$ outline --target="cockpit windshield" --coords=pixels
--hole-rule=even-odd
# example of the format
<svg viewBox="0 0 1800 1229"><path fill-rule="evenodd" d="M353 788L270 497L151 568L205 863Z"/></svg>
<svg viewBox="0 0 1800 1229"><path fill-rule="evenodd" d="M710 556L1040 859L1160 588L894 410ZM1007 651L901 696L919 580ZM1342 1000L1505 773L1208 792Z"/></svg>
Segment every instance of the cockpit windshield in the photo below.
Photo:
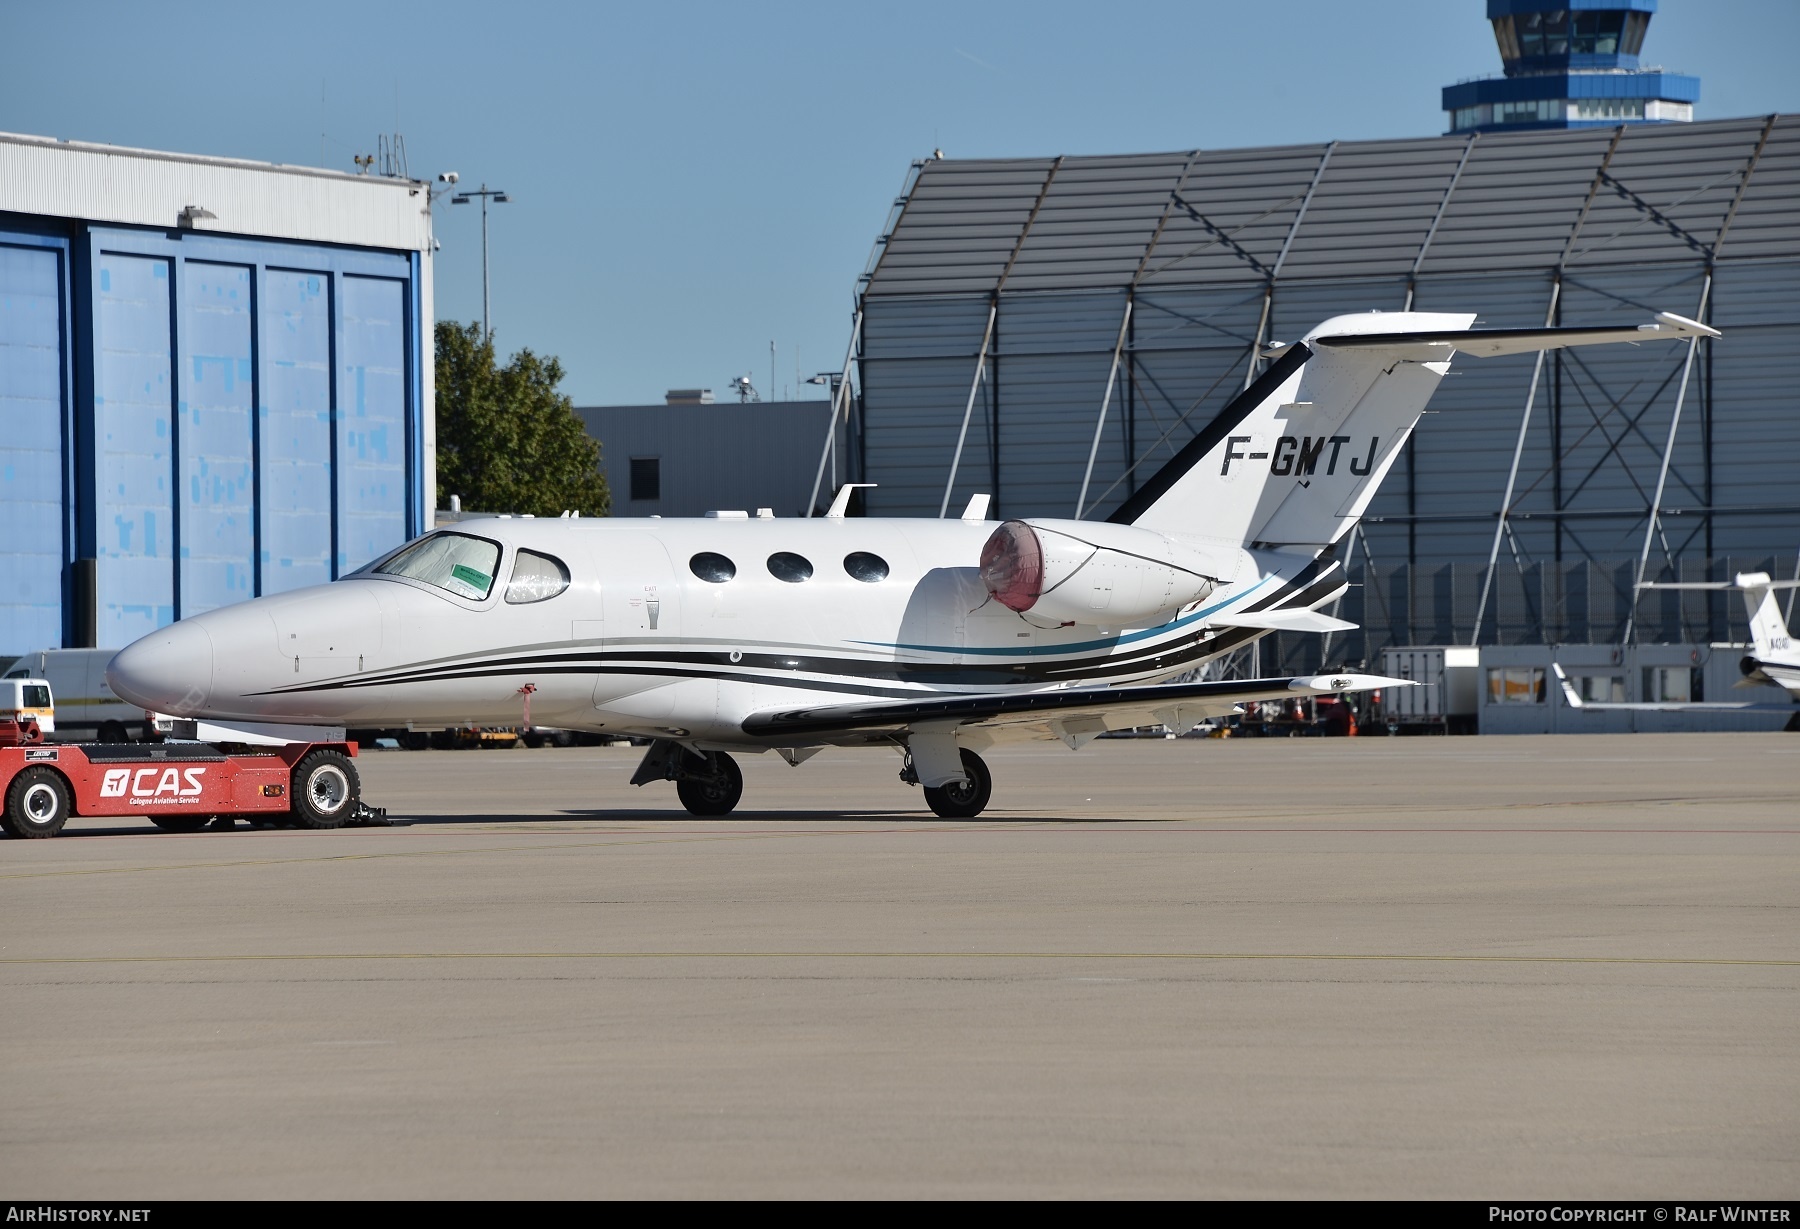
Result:
<svg viewBox="0 0 1800 1229"><path fill-rule="evenodd" d="M372 570L374 574L407 577L444 590L458 596L475 600L485 599L492 589L502 548L495 542L458 533L441 532L426 537L385 560Z"/></svg>

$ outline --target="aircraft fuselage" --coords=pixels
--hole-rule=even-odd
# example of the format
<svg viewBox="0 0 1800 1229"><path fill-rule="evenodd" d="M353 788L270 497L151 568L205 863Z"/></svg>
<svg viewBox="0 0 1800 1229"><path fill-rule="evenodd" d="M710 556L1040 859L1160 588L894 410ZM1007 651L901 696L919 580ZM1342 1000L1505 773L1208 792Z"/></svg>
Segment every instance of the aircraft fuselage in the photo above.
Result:
<svg viewBox="0 0 1800 1229"><path fill-rule="evenodd" d="M1343 570L1299 552L1257 552L1198 537L1183 542L1219 581L1211 593L1155 620L1108 622L1106 590L1082 591L1092 619L1063 627L992 601L975 567L994 521L838 518L574 519L480 518L443 529L482 545L466 579L445 583L366 570L339 581L205 613L165 629L115 666L135 691L163 696L166 709L246 722L307 722L358 727L518 725L529 686L531 720L538 725L742 746L771 744L740 728L746 714L774 706L1161 680L1181 674L1264 633L1208 624L1219 613L1280 599L1293 606L1319 605L1343 590ZM567 586L546 597L511 587L524 551L567 569Z"/></svg>

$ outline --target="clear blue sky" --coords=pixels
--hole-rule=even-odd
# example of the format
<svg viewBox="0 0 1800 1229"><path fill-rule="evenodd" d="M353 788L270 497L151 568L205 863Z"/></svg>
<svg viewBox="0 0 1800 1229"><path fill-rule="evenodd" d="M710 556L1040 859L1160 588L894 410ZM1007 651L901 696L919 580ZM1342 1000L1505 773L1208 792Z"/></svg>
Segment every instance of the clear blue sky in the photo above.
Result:
<svg viewBox="0 0 1800 1229"><path fill-rule="evenodd" d="M768 396L770 340L779 345L775 395L794 382L796 350L805 375L839 364L847 338L854 283L910 162L940 145L950 157L1122 152L1429 135L1443 131L1440 86L1500 69L1482 0L1115 1L1100 3L910 0L906 3L337 3L181 6L0 0L0 129L78 139L320 166L341 167L399 127L416 177L453 169L516 195L492 216L493 312L499 346L559 355L569 373L564 386L579 404L657 402L667 387L714 387L745 371ZM1800 109L1800 0L1662 0L1643 58L1702 77L1701 119ZM440 319L480 316L479 213L442 204L438 209L437 310Z"/></svg>

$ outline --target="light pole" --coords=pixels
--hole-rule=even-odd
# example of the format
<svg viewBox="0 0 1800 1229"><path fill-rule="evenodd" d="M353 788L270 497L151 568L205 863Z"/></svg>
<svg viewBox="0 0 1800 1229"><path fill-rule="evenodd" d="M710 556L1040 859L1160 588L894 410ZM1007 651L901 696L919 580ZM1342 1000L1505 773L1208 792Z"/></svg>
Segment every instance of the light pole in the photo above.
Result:
<svg viewBox="0 0 1800 1229"><path fill-rule="evenodd" d="M507 203L510 197L502 190L490 190L484 182L479 189L466 191L453 197L451 201L452 205L468 204L474 198L480 198L482 210L483 254L483 331L485 339L491 340L489 278L488 206L490 198L494 203Z"/></svg>
<svg viewBox="0 0 1800 1229"><path fill-rule="evenodd" d="M825 452L830 458L832 491L837 490L837 396L843 384L844 372L823 372L807 379L805 383L825 386L831 409ZM822 454L820 469L824 471L825 459ZM817 482L814 497L816 502L817 492Z"/></svg>

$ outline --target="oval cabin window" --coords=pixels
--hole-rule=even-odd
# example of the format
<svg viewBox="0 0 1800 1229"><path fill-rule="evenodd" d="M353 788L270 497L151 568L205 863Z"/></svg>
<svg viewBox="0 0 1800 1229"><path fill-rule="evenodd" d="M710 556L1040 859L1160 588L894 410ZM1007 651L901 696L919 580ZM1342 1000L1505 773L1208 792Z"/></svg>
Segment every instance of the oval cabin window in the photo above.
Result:
<svg viewBox="0 0 1800 1229"><path fill-rule="evenodd" d="M866 583L877 583L887 578L890 572L888 563L879 556L868 552L853 552L844 558L844 570L853 578Z"/></svg>
<svg viewBox="0 0 1800 1229"><path fill-rule="evenodd" d="M728 558L715 552L700 552L690 558L690 569L697 578L710 583L724 583L734 578L736 573L735 564Z"/></svg>
<svg viewBox="0 0 1800 1229"><path fill-rule="evenodd" d="M505 592L504 601L510 604L526 604L545 601L558 595L569 587L570 577L566 566L556 558L521 548L517 553L513 571Z"/></svg>
<svg viewBox="0 0 1800 1229"><path fill-rule="evenodd" d="M809 560L800 555L789 552L777 552L768 558L767 565L769 572L778 579L788 583L800 583L810 579L813 574L813 567Z"/></svg>

